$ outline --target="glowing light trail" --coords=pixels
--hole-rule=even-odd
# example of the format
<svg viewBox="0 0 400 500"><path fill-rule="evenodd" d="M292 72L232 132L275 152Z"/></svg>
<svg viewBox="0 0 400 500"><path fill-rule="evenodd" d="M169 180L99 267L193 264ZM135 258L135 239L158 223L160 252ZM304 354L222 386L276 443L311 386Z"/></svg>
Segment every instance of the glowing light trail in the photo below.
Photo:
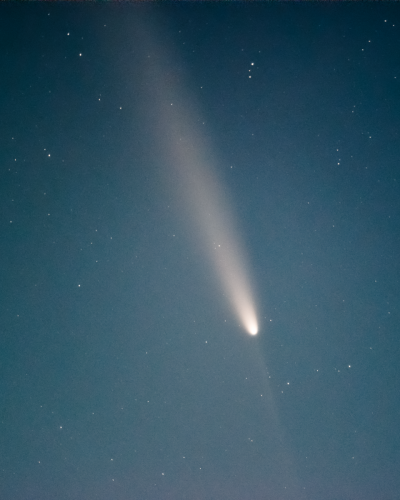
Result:
<svg viewBox="0 0 400 500"><path fill-rule="evenodd" d="M144 61L147 68L145 79L151 98L148 102L147 113L151 110L152 117L156 117L154 128L157 132L157 141L165 156L166 161L174 166L174 182L178 196L184 196L184 206L190 213L200 240L213 264L223 291L242 326L251 335L258 334L258 325L247 266L243 250L239 242L238 231L233 223L231 205L224 194L223 186L215 174L217 170L214 166L216 155L210 152L212 149L204 137L201 128L202 121L192 119L199 116L192 96L185 95L184 87L178 84L179 80L171 72L170 68L174 66L173 59L152 39L148 39L149 47L155 47L154 52L150 51Z"/></svg>
<svg viewBox="0 0 400 500"><path fill-rule="evenodd" d="M186 126L185 141L180 134L179 139L174 141L173 155L175 167L179 173L180 188L185 192L185 205L196 223L200 238L213 264L224 293L228 299L241 324L250 335L256 335L258 331L258 324L251 289L249 275L243 251L239 242L240 238L231 217L232 210L219 180L210 166L211 159L205 159L197 144L204 144L203 140L199 140L200 132L196 131L196 137L189 134ZM181 113L170 113L170 119L174 116L173 121L177 120L181 124L187 122Z"/></svg>

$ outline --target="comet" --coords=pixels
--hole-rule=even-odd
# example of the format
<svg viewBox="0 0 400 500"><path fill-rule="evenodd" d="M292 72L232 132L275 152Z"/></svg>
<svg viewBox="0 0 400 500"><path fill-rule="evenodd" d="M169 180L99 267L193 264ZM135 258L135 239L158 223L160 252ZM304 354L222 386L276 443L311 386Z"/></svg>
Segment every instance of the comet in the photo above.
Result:
<svg viewBox="0 0 400 500"><path fill-rule="evenodd" d="M170 68L176 66L176 61L166 49L165 44L161 44L142 27L138 27L142 41L147 40L146 55L143 59L143 64L145 87L149 93L146 102L145 114L156 119L150 124L156 135L158 150L162 152L163 162L171 168L165 179L181 201L182 209L190 219L196 235L196 245L202 247L211 262L223 294L227 299L241 327L251 336L256 336L259 330L249 270L240 232L235 221L233 205L227 193L227 187L217 175L221 164L215 151L203 132L204 120L200 119L201 114L193 96L188 92L180 79L172 77Z"/></svg>

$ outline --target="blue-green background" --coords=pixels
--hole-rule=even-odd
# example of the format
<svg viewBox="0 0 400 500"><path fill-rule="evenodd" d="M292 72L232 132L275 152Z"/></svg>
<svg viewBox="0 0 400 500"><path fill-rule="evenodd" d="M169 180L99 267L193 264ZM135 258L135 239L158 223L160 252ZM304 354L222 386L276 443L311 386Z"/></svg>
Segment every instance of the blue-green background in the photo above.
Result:
<svg viewBox="0 0 400 500"><path fill-rule="evenodd" d="M399 128L400 106L400 14L396 3L174 3L160 4L1 4L0 11L0 496L1 500L140 499L396 500L400 498L399 268L400 208ZM168 186L169 166L158 144L157 112L148 89L155 85L162 90L165 83L147 81L148 57L163 57L166 87L185 90L198 103L189 114L215 152L218 174L232 202L253 275L261 333L252 339L241 330L215 283L203 250L192 245L195 229Z"/></svg>

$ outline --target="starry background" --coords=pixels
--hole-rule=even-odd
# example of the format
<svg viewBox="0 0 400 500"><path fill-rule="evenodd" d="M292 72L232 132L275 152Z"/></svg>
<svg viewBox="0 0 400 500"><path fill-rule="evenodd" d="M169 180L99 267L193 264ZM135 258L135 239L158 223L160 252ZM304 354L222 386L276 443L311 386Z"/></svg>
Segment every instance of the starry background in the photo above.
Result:
<svg viewBox="0 0 400 500"><path fill-rule="evenodd" d="M237 4L10 4L0 4L0 200L1 204L0 401L0 498L5 500L40 499L351 499L400 499L399 268L400 207L399 130L400 102L400 15L395 4ZM202 248L192 243L196 228L188 219L176 193L171 161L163 154L162 131L150 90L155 86L169 106L170 93L190 95L189 120L210 147L221 184L229 194L254 278L260 333L252 338L243 332L221 294ZM151 70L153 65L163 68L157 80Z"/></svg>

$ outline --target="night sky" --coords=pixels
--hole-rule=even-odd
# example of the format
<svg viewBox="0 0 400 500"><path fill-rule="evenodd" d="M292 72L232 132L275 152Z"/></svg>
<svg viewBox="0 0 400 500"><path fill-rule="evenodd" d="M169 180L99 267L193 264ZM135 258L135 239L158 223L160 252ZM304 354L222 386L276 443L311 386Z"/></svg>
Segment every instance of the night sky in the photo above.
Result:
<svg viewBox="0 0 400 500"><path fill-rule="evenodd" d="M396 500L400 498L400 281L400 10L394 3L253 3L79 4L0 4L0 291L0 500L175 500ZM218 217L231 219L251 287L259 326L259 335L249 336L238 319L219 280L203 231ZM218 208L222 197L227 203L200 227L193 198L211 197ZM185 176L188 171L214 178L205 191L191 190Z"/></svg>

